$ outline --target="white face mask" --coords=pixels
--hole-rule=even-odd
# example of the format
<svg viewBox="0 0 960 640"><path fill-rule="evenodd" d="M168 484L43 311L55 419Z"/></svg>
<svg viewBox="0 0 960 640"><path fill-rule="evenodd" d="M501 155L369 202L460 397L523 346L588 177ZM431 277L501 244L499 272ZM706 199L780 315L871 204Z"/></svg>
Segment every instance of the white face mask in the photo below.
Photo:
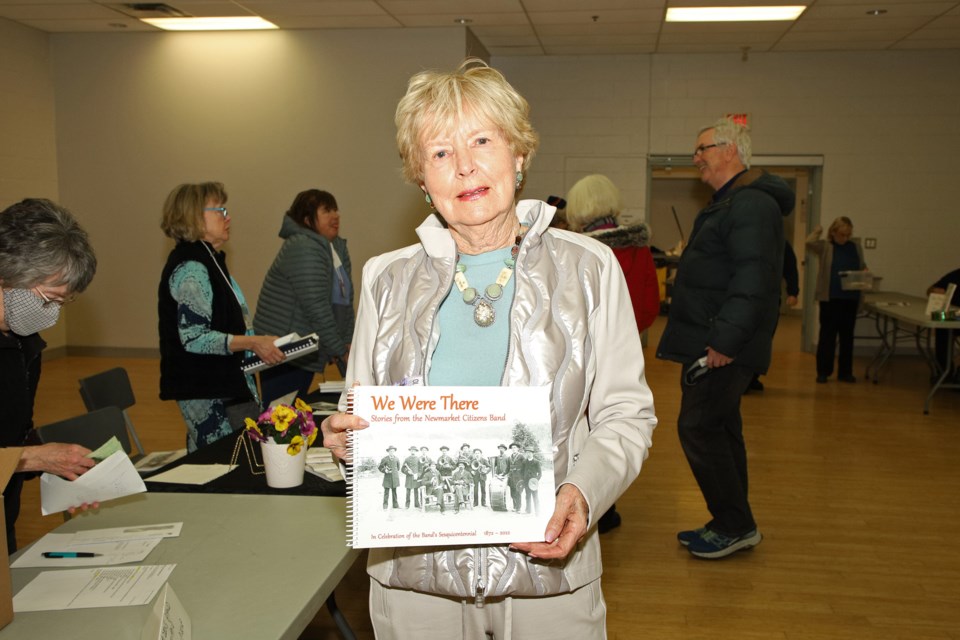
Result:
<svg viewBox="0 0 960 640"><path fill-rule="evenodd" d="M58 320L60 312L60 304L45 304L43 300L31 291L24 289L3 289L4 319L11 332L21 336L26 336L54 326Z"/></svg>

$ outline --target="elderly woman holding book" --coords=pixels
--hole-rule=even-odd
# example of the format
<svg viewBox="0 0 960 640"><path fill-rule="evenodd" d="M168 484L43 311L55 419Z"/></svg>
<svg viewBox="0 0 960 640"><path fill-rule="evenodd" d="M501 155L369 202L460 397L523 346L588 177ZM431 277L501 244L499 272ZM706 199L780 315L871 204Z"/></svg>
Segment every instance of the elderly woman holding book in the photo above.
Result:
<svg viewBox="0 0 960 640"><path fill-rule="evenodd" d="M600 588L601 558L595 521L634 481L647 454L656 420L629 292L612 250L586 236L549 228L555 210L544 202L518 199L538 141L529 119L529 106L499 72L472 58L452 72L421 72L412 77L396 111L397 139L406 179L420 188L431 212L417 230L420 243L374 258L366 264L347 379L369 385L393 385L415 377L430 385L550 386L556 506L539 542L447 548L372 549L369 555L372 624L379 639L432 637L455 638L604 638L606 609ZM346 431L367 426L361 417L341 413L323 422L324 444L345 457Z"/></svg>

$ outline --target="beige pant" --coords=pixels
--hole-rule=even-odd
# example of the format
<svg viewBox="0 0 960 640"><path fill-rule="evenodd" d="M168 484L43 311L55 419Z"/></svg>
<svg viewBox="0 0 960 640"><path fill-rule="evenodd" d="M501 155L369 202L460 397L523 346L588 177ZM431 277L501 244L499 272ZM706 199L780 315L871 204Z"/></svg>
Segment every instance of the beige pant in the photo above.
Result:
<svg viewBox="0 0 960 640"><path fill-rule="evenodd" d="M487 599L482 608L476 606L472 599L466 600L420 593L411 590L387 588L371 578L369 606L376 640L421 640L426 639L461 640L556 640L567 638L582 640L606 640L606 605L601 592L599 579L573 592L547 597L504 597Z"/></svg>

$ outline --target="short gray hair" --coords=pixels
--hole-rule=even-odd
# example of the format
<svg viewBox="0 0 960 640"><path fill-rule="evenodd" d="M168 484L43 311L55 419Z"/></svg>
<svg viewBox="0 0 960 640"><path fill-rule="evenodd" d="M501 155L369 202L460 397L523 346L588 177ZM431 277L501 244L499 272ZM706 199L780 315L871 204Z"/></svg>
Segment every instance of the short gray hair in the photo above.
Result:
<svg viewBox="0 0 960 640"><path fill-rule="evenodd" d="M29 289L45 283L54 286L66 286L69 294L81 294L88 286L96 273L97 261L86 232L67 209L47 199L26 199L0 212L0 283L3 287Z"/></svg>
<svg viewBox="0 0 960 640"><path fill-rule="evenodd" d="M619 190L609 178L600 174L593 174L580 179L570 190L567 195L566 218L571 230L580 232L590 223L597 219L609 216L618 221L622 206L622 198Z"/></svg>
<svg viewBox="0 0 960 640"><path fill-rule="evenodd" d="M700 133L710 130L714 130L714 144L732 144L736 145L740 161L746 168L750 167L752 155L752 144L748 125L740 124L729 118L721 118L709 126L702 128Z"/></svg>

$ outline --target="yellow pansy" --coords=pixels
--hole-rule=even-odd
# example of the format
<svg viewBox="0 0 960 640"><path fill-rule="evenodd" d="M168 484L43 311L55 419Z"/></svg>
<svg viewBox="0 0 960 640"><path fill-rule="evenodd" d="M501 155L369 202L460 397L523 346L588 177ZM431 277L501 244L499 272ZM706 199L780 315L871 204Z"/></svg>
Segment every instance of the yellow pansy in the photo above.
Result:
<svg viewBox="0 0 960 640"><path fill-rule="evenodd" d="M287 453L292 456L297 455L301 450L304 444L304 441L302 437L298 435L293 437L288 445L287 449Z"/></svg>

